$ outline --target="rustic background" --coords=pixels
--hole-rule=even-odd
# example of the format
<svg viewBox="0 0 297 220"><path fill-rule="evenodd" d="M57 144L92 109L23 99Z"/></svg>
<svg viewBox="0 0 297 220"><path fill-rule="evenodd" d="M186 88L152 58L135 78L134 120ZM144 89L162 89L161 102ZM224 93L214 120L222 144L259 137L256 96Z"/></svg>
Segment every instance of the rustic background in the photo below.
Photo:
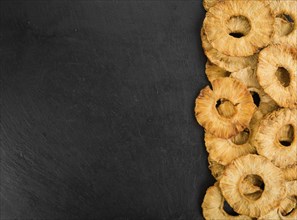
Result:
<svg viewBox="0 0 297 220"><path fill-rule="evenodd" d="M76 1L11 1L0 1L1 126L1 220L23 219L44 220L106 219L121 220L181 220L202 219L200 206L206 190L214 181L207 167L207 156L203 143L203 129L196 123L193 111L195 98L201 88L208 84L204 73L205 57L202 50L199 34L205 13L200 0L170 0Z"/></svg>

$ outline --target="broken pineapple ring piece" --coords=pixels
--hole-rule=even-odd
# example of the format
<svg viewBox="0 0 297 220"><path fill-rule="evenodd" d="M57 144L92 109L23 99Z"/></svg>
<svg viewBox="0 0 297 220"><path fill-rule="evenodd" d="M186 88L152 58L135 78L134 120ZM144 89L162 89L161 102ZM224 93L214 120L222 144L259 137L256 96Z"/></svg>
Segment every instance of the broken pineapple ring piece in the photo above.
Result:
<svg viewBox="0 0 297 220"><path fill-rule="evenodd" d="M205 130L218 137L225 138L230 138L235 135L247 128L254 112L255 106L251 95L244 84L239 81L235 79L229 78L221 78L213 81L212 84L213 90L208 86L202 89L198 97L196 98L195 113L196 118L199 124L203 126Z"/></svg>
<svg viewBox="0 0 297 220"><path fill-rule="evenodd" d="M228 166L226 168L220 180L220 186L222 193L226 200L237 213L253 217L259 217L268 213L274 208L278 206L283 198L286 196L285 180L281 170L272 164L269 160L262 156L250 154L236 159ZM241 189L242 181L251 176L255 177L260 184L259 185L262 191L256 195L245 194Z"/></svg>

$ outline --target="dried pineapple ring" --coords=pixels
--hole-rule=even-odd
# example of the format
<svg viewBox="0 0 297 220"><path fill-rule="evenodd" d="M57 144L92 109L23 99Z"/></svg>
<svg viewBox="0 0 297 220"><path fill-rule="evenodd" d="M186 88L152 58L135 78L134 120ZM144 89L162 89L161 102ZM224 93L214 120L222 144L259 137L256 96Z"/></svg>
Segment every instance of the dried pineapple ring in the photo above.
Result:
<svg viewBox="0 0 297 220"><path fill-rule="evenodd" d="M215 185L208 188L203 201L202 205L203 215L206 220L212 220L216 219L225 220L232 220L230 219L239 220L253 220L250 217L242 215L234 216L230 215L224 211L223 207L224 205L224 198L222 195L217 183Z"/></svg>
<svg viewBox="0 0 297 220"><path fill-rule="evenodd" d="M216 180L220 180L225 169L225 166L221 164L218 163L210 157L208 157L208 161L209 165L208 167L210 170L212 175Z"/></svg>
<svg viewBox="0 0 297 220"><path fill-rule="evenodd" d="M297 56L296 49L286 47L285 45L272 45L260 51L259 57L259 61L257 69L257 75L259 83L270 97L275 100L278 105L285 107L293 108L297 106Z"/></svg>
<svg viewBox="0 0 297 220"><path fill-rule="evenodd" d="M297 109L281 109L271 113L264 117L260 124L256 134L254 142L258 153L264 156L269 159L277 166L281 168L285 168L289 166L293 165L297 163L297 140L296 136L297 130ZM287 135L287 138L284 138L282 130L286 131Z"/></svg>
<svg viewBox="0 0 297 220"><path fill-rule="evenodd" d="M221 68L224 69L229 72L233 72L245 68L249 66L255 66L257 62L258 54L255 54L251 56L244 57L228 56L220 52L214 48L212 46L207 39L203 27L201 30L201 35L202 45L204 49L205 55L207 56L211 63L215 64Z"/></svg>
<svg viewBox="0 0 297 220"><path fill-rule="evenodd" d="M203 126L205 130L218 137L225 138L229 138L237 134L245 129L248 125L254 112L255 108L252 97L245 86L240 82L235 79L229 78L221 78L213 81L212 84L213 90L208 86L201 90L199 96L196 98L195 113L196 118L199 124ZM220 115L216 107L218 101L225 102L230 102L235 110L235 114L230 116Z"/></svg>
<svg viewBox="0 0 297 220"><path fill-rule="evenodd" d="M297 180L297 164L291 166L289 166L283 169L283 172L286 180L289 181Z"/></svg>
<svg viewBox="0 0 297 220"><path fill-rule="evenodd" d="M256 153L256 149L249 143L249 130L246 129L235 136L229 139L220 138L213 135L207 132L205 134L205 143L206 149L208 152L211 158L223 165L227 165L233 161L235 159L241 156L246 155L252 153Z"/></svg>
<svg viewBox="0 0 297 220"><path fill-rule="evenodd" d="M231 73L222 68L221 68L218 66L214 64L213 64L208 60L206 64L206 67L205 72L209 81L212 82L212 81L222 77L229 77L229 76Z"/></svg>
<svg viewBox="0 0 297 220"><path fill-rule="evenodd" d="M281 200L286 196L285 180L282 173L280 169L276 167L267 159L261 156L257 155L250 154L239 158L233 161L230 165L226 167L225 171L220 181L220 187L224 196L226 200L233 208L236 212L253 217L259 217L268 213L275 207L279 205ZM243 194L240 189L241 181L250 175L257 176L264 183L264 187L263 192L260 196L253 199Z"/></svg>
<svg viewBox="0 0 297 220"><path fill-rule="evenodd" d="M241 184L241 191L250 198L255 199L260 197L263 191L259 186L260 185L258 179L255 178L251 176L249 176L243 180ZM221 164L220 164L214 160L209 156L208 159L209 164L209 168L211 171L211 173L216 180L218 181L220 180L225 169L225 166Z"/></svg>
<svg viewBox="0 0 297 220"><path fill-rule="evenodd" d="M297 46L297 6L296 1L281 1L277 0L279 1L271 1L270 6L275 17L276 16L283 15L287 15L291 17L294 21L290 30L287 34L284 34L276 31L273 37L273 41L274 43L285 44L290 44L294 46Z"/></svg>
<svg viewBox="0 0 297 220"><path fill-rule="evenodd" d="M261 48L265 47L270 43L273 31L274 18L271 13L270 8L266 7L265 3L260 1L225 1L216 3L207 13L204 22L204 28L207 38L212 46L219 51L230 56L250 56L257 52ZM240 33L242 36L234 36L233 31L228 28L228 21L235 17L240 17L240 18L248 21L250 30L248 34Z"/></svg>

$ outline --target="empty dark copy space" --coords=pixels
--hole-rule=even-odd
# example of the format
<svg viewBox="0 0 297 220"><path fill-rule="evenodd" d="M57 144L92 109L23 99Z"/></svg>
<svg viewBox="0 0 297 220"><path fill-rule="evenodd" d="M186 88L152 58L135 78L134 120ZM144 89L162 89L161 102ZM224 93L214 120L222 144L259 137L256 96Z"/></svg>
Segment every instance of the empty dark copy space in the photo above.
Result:
<svg viewBox="0 0 297 220"><path fill-rule="evenodd" d="M149 220L182 220L203 219L200 208L206 189L215 182L207 167L207 156L203 141L203 130L196 122L193 111L195 99L200 89L208 83L204 72L205 58L202 51L199 33L205 13L200 0L160 1L144 1L9 1L0 1L0 8L1 118L1 220L74 220L78 219Z"/></svg>

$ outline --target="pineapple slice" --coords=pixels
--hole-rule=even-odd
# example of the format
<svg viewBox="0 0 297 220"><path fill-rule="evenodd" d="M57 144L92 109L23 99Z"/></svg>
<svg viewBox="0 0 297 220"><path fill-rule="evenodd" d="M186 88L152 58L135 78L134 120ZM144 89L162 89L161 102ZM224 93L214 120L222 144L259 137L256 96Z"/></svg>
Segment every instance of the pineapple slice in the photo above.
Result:
<svg viewBox="0 0 297 220"><path fill-rule="evenodd" d="M264 157L257 155L250 154L236 159L228 166L227 166L219 183L222 193L226 200L233 208L236 212L245 215L256 218L267 214L275 208L278 207L281 201L286 195L286 190L284 177L281 170ZM260 196L250 196L241 190L242 181L248 177L246 176L251 176L262 182L264 186Z"/></svg>
<svg viewBox="0 0 297 220"><path fill-rule="evenodd" d="M257 71L257 76L259 83L263 88L266 93L281 107L297 108L297 53L296 48L291 48L284 45L272 45L260 51L259 57L259 61Z"/></svg>
<svg viewBox="0 0 297 220"><path fill-rule="evenodd" d="M262 48L268 45L271 41L272 36L274 32L274 18L269 7L266 7L265 1L221 1L210 8L206 15L204 22L204 30L208 40L212 47L226 55L233 56L250 56L258 52ZM244 24L248 23L249 29L248 33L242 33L238 36L235 35L237 30L230 30L228 24L232 18L239 18L246 21Z"/></svg>
<svg viewBox="0 0 297 220"><path fill-rule="evenodd" d="M235 79L229 78L222 78L213 81L212 84L213 90L208 86L201 90L199 96L196 98L195 113L196 118L199 124L204 127L206 131L218 137L225 138L230 138L247 128L254 112L256 107L255 106L251 95L244 84ZM228 104L228 109L231 105L232 109L232 114L226 115L220 114L220 110L217 109L217 105L218 106L225 102L229 103Z"/></svg>

